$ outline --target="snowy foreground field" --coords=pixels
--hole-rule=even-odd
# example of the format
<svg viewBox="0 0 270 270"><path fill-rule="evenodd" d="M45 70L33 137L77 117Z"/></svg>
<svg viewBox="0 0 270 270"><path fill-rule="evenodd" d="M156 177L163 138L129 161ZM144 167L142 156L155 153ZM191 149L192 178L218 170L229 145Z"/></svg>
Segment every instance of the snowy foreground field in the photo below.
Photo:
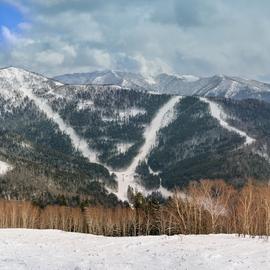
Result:
<svg viewBox="0 0 270 270"><path fill-rule="evenodd" d="M270 269L270 241L261 239L241 238L231 235L171 236L161 236L113 238L83 234L71 233L53 230L33 230L11 229L2 229L0 232L0 269L14 269L18 270L23 269L70 269L74 270L85 269L90 270L99 269L103 270L108 269L115 269L119 270L132 269L208 269L216 269L220 270L225 269Z"/></svg>

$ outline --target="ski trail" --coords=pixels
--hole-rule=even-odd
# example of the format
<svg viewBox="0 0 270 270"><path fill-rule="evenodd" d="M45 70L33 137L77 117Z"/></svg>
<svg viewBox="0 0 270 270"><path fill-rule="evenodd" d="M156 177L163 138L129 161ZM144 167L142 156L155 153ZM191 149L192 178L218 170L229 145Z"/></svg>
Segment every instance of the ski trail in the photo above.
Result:
<svg viewBox="0 0 270 270"><path fill-rule="evenodd" d="M125 171L113 172L116 174L118 181L118 191L116 194L119 199L126 200L127 198L127 190L129 186L143 193L148 193L141 185L137 184L134 178L136 169L140 161L145 160L152 149L155 145L157 140L157 134L160 129L168 125L173 120L174 114L174 107L176 103L180 101L181 97L179 96L175 96L170 99L166 104L161 107L156 115L152 120L150 124L146 128L143 135L145 140L137 155L129 166ZM160 189L161 191L164 189Z"/></svg>
<svg viewBox="0 0 270 270"><path fill-rule="evenodd" d="M21 87L20 89L23 95L33 101L39 109L45 113L48 118L53 120L58 126L61 131L69 136L74 147L80 151L84 157L88 158L89 161L93 163L97 163L99 164L96 153L89 148L87 142L83 139L79 137L76 133L74 129L66 124L58 113L54 112L48 103L43 99L38 97L32 92L31 88L25 87L21 82ZM23 81L23 78L21 78L21 81Z"/></svg>
<svg viewBox="0 0 270 270"><path fill-rule="evenodd" d="M209 104L210 110L211 115L218 120L221 126L230 131L239 134L240 136L245 138L245 145L247 145L251 144L256 141L245 133L245 132L238 129L232 126L227 122L223 119L229 118L228 117L221 107L221 106L210 100L206 98L202 98L201 96L200 100L204 102Z"/></svg>

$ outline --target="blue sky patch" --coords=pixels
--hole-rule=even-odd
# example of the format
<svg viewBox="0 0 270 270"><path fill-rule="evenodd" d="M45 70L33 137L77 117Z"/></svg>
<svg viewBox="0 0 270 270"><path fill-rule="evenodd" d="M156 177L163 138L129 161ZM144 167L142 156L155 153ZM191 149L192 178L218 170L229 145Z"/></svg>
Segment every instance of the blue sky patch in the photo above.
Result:
<svg viewBox="0 0 270 270"><path fill-rule="evenodd" d="M0 3L0 25L3 26L3 25L7 27L12 30L16 30L18 24L23 21L23 16L20 12L19 10L12 6L7 4L4 4Z"/></svg>
<svg viewBox="0 0 270 270"><path fill-rule="evenodd" d="M0 44L3 40L1 29L1 27L4 26L8 28L12 31L18 32L18 24L24 21L23 16L20 11L11 5L3 3L0 3Z"/></svg>

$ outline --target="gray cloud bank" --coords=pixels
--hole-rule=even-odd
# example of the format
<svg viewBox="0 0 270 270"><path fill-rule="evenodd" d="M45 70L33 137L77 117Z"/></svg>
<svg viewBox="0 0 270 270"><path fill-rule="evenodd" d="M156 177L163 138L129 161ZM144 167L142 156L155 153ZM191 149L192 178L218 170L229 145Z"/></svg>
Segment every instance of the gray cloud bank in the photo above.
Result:
<svg viewBox="0 0 270 270"><path fill-rule="evenodd" d="M0 26L4 40L0 46L0 66L12 65L19 66L46 74L50 76L70 72L83 72L98 69L115 69L140 72L146 75L165 72L205 76L219 73L269 80L270 76L269 66L270 60L270 17L268 13L270 6L270 1L232 0L132 0L20 0L1 0L17 7L23 13L25 20L21 22L16 31L12 31L5 26Z"/></svg>

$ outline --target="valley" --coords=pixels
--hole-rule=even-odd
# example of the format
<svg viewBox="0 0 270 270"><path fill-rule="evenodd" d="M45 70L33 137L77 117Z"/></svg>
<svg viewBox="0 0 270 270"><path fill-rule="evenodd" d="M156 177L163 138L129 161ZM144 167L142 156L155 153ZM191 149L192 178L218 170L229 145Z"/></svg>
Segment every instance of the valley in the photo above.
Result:
<svg viewBox="0 0 270 270"><path fill-rule="evenodd" d="M269 115L270 107L267 102L252 100L237 100L212 97L181 96L145 91L141 89L128 89L113 85L66 85L25 70L13 68L0 70L1 104L1 132L6 135L1 137L0 160L9 166L1 176L3 197L26 198L46 204L64 197L68 204L92 203L96 202L117 204L121 200L128 200L132 193L141 192L145 195L159 194L165 197L169 196L174 188L185 186L192 180L221 178L235 185L241 185L250 178L254 178L265 183L270 175L269 162L269 140L267 135L270 131ZM257 112L257 106L264 108L263 113L259 116L261 127L252 118ZM200 80L187 78L191 84ZM35 180L29 184L27 178Z"/></svg>

